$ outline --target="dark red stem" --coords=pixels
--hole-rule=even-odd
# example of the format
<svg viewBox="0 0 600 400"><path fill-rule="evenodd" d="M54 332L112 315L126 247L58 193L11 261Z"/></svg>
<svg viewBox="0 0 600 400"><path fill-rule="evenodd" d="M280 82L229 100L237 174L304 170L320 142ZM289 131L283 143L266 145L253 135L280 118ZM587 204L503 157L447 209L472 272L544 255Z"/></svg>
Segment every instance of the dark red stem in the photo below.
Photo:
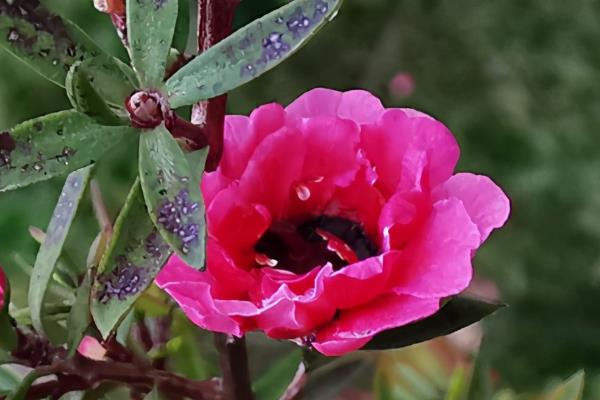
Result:
<svg viewBox="0 0 600 400"><path fill-rule="evenodd" d="M227 400L254 400L254 395L251 386L251 381L248 366L248 360L246 348L246 343L244 338L239 338L220 333L215 333L215 344L220 355L220 365L223 382L223 390Z"/></svg>
<svg viewBox="0 0 600 400"><path fill-rule="evenodd" d="M226 37L231 33L235 11L240 0L198 0L198 54L202 53ZM206 129L210 149L206 165L206 171L212 171L216 169L223 150L223 138L224 118L226 110L227 96L223 95L194 105L192 113L192 123Z"/></svg>

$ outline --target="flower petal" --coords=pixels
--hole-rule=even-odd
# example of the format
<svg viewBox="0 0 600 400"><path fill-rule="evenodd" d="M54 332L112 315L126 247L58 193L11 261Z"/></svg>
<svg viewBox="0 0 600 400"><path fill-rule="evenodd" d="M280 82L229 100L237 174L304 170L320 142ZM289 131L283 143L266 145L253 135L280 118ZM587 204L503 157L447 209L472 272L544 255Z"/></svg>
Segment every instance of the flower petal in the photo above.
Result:
<svg viewBox="0 0 600 400"><path fill-rule="evenodd" d="M218 308L211 293L211 287L214 283L209 274L205 272L201 272L177 262L169 262L169 264L161 271L156 280L157 285L168 293L179 305L189 319L197 325L205 329L235 335L240 337L243 333L239 323Z"/></svg>
<svg viewBox="0 0 600 400"><path fill-rule="evenodd" d="M486 240L493 229L502 227L508 218L510 210L510 203L508 198L500 188L489 178L485 176L468 173L460 173L455 175L439 187L439 191L435 194L437 198L456 198L461 200L472 221L477 225L481 236L481 243Z"/></svg>
<svg viewBox="0 0 600 400"><path fill-rule="evenodd" d="M338 319L321 330L317 332L317 337L313 345L320 352L328 356L338 356L353 350L357 350L369 341L373 336L381 331L405 325L433 314L439 309L439 299L425 299L394 293L389 293L366 305L341 312Z"/></svg>
<svg viewBox="0 0 600 400"><path fill-rule="evenodd" d="M326 278L326 291L331 303L338 309L346 309L358 306L369 302L381 295L386 286L391 272L388 267L392 264L384 264L382 255L378 257L371 257L356 263L347 266L339 270L334 272Z"/></svg>
<svg viewBox="0 0 600 400"><path fill-rule="evenodd" d="M300 180L306 151L303 139L300 133L295 130L287 128L283 128L264 139L258 146L248 164L245 171L240 180L238 193L241 199L249 203L264 205L275 219L284 216L284 212L289 204L293 183Z"/></svg>
<svg viewBox="0 0 600 400"><path fill-rule="evenodd" d="M226 116L224 128L224 148L221 160L219 164L219 168L224 175L232 179L236 179L241 176L254 152L263 139L283 127L285 123L285 111L281 105L272 103L260 107L253 111L250 117L240 116Z"/></svg>
<svg viewBox="0 0 600 400"><path fill-rule="evenodd" d="M393 283L395 290L399 293L426 298L439 298L459 293L467 287L472 277L471 253L480 245L480 235L476 225L471 220L462 203L458 199L440 200L434 204L430 217L419 233L408 245L404 251L391 252L384 261L394 263L394 272Z"/></svg>
<svg viewBox="0 0 600 400"><path fill-rule="evenodd" d="M367 91L359 90L354 90L343 92L322 88L318 88L305 93L292 103L286 109L288 115L294 118L309 118L321 116L338 117L351 120L359 124L375 121L384 110L380 100Z"/></svg>
<svg viewBox="0 0 600 400"><path fill-rule="evenodd" d="M413 189L415 183L421 180L421 175L425 173L428 184L432 188L448 179L452 174L459 156L459 148L450 131L441 123L426 115L411 109L389 109L384 112L376 123L364 126L362 133L362 146L367 157L375 167L378 178L377 185L386 197L390 196L397 190L397 186L402 184L400 191Z"/></svg>

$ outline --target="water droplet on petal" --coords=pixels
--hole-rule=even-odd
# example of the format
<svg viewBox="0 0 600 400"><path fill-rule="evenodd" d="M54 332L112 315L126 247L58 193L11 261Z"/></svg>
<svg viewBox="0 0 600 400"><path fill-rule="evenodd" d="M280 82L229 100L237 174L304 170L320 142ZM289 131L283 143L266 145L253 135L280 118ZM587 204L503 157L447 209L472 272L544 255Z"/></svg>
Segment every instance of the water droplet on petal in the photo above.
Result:
<svg viewBox="0 0 600 400"><path fill-rule="evenodd" d="M311 194L311 193L310 189L305 185L301 184L295 187L296 194L301 201L306 201L310 198Z"/></svg>

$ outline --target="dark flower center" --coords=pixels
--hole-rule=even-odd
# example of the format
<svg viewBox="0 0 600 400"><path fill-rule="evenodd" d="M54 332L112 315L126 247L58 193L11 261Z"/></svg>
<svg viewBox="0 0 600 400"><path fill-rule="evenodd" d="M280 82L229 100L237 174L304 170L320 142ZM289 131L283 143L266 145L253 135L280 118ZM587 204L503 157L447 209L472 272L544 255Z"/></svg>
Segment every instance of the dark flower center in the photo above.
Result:
<svg viewBox="0 0 600 400"><path fill-rule="evenodd" d="M274 222L254 246L258 255L256 260L259 265L274 267L300 274L304 274L316 267L330 262L336 271L350 264L377 255L378 249L366 234L359 223L344 218L332 216L319 216L298 224L285 221Z"/></svg>

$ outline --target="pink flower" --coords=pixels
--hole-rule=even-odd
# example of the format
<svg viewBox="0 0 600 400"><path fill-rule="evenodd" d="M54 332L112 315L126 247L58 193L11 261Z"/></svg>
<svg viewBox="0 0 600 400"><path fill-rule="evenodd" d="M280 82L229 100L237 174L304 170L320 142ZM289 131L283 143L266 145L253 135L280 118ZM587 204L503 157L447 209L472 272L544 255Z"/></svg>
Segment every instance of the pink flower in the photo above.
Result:
<svg viewBox="0 0 600 400"><path fill-rule="evenodd" d="M1 266L0 269L0 311L4 306L5 296L6 294L7 278Z"/></svg>
<svg viewBox="0 0 600 400"><path fill-rule="evenodd" d="M472 279L472 256L494 228L502 227L509 214L509 200L489 178L467 173L453 174L460 150L450 131L443 124L422 113L409 109L385 109L377 98L365 91L340 92L315 88L284 108L276 103L259 107L249 116L226 117L224 153L217 171L205 175L202 188L207 207L208 240L206 272L197 272L173 256L156 281L170 294L193 322L206 329L240 336L251 330L263 330L269 337L310 344L325 355L338 355L361 348L379 331L401 326L434 314L439 308L441 299L462 292Z"/></svg>
<svg viewBox="0 0 600 400"><path fill-rule="evenodd" d="M410 96L415 90L415 81L412 75L408 73L398 72L392 79L389 83L389 90L392 96L401 98Z"/></svg>

